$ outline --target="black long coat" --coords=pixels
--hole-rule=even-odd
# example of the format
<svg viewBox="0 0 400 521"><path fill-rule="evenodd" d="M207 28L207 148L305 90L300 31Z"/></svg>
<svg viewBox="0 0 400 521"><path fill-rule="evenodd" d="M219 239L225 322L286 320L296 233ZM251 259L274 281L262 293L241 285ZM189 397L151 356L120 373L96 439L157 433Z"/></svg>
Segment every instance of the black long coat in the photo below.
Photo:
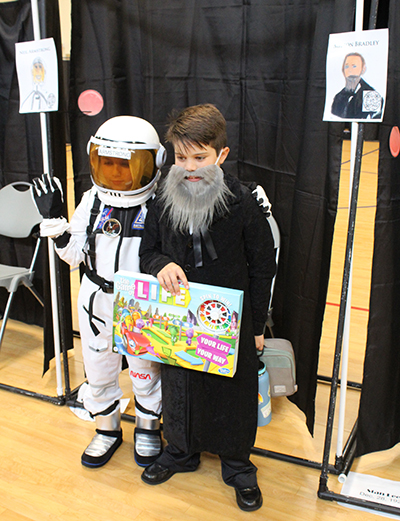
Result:
<svg viewBox="0 0 400 521"><path fill-rule="evenodd" d="M254 444L257 425L257 414L258 364L254 336L263 333L267 314L271 283L275 270L275 261L272 235L264 215L248 188L243 186L236 178L225 175L225 181L235 197L230 199L228 214L215 219L210 229L210 233L218 258L212 261L203 242L202 247L203 266L196 269L192 236L173 232L168 224L168 217L163 215L157 199L150 205L146 219L145 230L140 249L141 270L155 276L167 264L172 261L184 268L189 281L245 290L244 301L237 370L232 378L172 366L162 365L163 421L165 439L182 451L189 454L206 451L225 457L248 457L251 448Z"/></svg>

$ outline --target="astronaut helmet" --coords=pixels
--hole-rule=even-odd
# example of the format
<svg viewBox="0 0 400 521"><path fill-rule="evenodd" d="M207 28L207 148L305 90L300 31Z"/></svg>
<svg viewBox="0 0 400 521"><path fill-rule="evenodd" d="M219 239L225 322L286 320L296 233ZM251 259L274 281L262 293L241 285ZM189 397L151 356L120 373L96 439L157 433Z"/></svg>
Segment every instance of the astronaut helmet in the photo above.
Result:
<svg viewBox="0 0 400 521"><path fill-rule="evenodd" d="M132 116L117 116L108 120L100 126L95 135L90 138L87 148L89 158L92 181L98 189L99 198L106 204L118 207L131 207L142 203L149 199L155 191L157 181L160 176L160 169L165 162L166 156L165 148L161 144L157 132L150 123L140 118Z"/></svg>

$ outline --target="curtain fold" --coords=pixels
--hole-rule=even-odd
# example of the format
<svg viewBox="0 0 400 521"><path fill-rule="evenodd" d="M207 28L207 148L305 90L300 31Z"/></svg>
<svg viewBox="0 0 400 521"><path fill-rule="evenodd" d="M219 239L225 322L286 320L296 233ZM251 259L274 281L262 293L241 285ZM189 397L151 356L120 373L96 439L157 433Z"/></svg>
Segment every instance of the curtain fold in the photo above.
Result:
<svg viewBox="0 0 400 521"><path fill-rule="evenodd" d="M343 124L332 125L322 121L325 96L325 62L329 33L350 31L354 14L354 5L344 1L288 2L279 8L271 2L269 11L265 2L252 2L248 20L248 45L244 85L245 89L242 150L239 172L244 179L256 181L263 185L273 204L273 210L282 234L281 254L273 304L273 316L276 336L289 339L293 343L296 359L298 392L290 398L305 414L309 431L313 434L319 348L329 276L329 270L338 192Z"/></svg>

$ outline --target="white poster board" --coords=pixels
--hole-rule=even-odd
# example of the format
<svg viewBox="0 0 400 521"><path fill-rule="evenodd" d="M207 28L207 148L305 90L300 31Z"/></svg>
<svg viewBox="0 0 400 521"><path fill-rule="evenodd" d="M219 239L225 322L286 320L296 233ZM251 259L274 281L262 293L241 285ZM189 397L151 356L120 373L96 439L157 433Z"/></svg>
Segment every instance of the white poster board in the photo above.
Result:
<svg viewBox="0 0 400 521"><path fill-rule="evenodd" d="M388 29L331 34L329 38L326 66L326 94L325 107L323 121L378 122L382 121L385 106L388 62Z"/></svg>
<svg viewBox="0 0 400 521"><path fill-rule="evenodd" d="M385 506L395 507L399 509L399 515L394 515L381 511L377 511L360 506L357 507L347 503L341 503L343 506L384 516L395 519L400 519L400 482L385 479L370 475L362 474L353 472L349 472L348 476L342 488L341 494L352 497L356 499L370 501Z"/></svg>
<svg viewBox="0 0 400 521"><path fill-rule="evenodd" d="M18 78L20 99L19 113L30 113L58 111L58 78L57 57L55 45L53 38L16 43L16 65Z"/></svg>

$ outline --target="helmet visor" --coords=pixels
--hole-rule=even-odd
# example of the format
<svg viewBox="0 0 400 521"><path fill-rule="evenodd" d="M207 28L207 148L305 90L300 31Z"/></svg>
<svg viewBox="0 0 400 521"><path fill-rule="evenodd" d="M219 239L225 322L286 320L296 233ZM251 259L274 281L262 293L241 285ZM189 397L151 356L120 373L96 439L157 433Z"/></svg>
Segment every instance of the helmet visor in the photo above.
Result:
<svg viewBox="0 0 400 521"><path fill-rule="evenodd" d="M91 142L89 151L91 174L94 182L97 186L110 190L124 192L130 192L142 189L148 185L155 177L157 173L157 169L155 163L156 150L143 149L117 148L99 145Z"/></svg>

